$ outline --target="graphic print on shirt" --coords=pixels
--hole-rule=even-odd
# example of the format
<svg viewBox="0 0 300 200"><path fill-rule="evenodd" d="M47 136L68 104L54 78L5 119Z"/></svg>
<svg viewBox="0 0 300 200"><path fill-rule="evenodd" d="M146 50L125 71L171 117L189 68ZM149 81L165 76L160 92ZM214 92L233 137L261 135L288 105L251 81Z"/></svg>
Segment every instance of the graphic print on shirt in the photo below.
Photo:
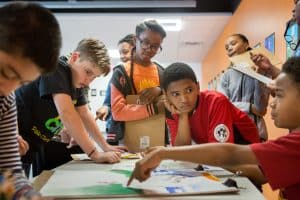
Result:
<svg viewBox="0 0 300 200"><path fill-rule="evenodd" d="M40 130L37 126L33 126L31 129L35 135L39 137L39 138L45 142L48 142L54 139L55 141L57 136L63 128L63 125L59 117L60 116L56 116L58 117L50 118L45 122L44 127L46 129L40 128L44 130Z"/></svg>
<svg viewBox="0 0 300 200"><path fill-rule="evenodd" d="M219 124L219 125L215 127L214 132L214 136L217 141L221 143L224 143L228 141L230 133L228 128L227 126L223 124Z"/></svg>
<svg viewBox="0 0 300 200"><path fill-rule="evenodd" d="M137 87L137 91L141 91L148 88L152 88L157 86L157 83L153 80L147 79L144 79L140 80L140 81Z"/></svg>

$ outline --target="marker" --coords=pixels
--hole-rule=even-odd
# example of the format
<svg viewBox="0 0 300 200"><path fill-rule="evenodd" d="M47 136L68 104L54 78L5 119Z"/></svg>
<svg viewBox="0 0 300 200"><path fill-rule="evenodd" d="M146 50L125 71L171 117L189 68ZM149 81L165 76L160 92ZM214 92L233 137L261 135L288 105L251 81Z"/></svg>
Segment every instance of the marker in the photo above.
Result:
<svg viewBox="0 0 300 200"><path fill-rule="evenodd" d="M127 183L127 187L130 185L134 178L134 171L133 171Z"/></svg>

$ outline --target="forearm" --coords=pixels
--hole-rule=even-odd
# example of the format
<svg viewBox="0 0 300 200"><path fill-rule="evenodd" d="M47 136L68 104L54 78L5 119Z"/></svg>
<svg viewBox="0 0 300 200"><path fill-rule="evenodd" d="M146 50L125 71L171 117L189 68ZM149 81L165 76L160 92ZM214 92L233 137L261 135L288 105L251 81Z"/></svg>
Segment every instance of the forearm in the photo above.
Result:
<svg viewBox="0 0 300 200"><path fill-rule="evenodd" d="M250 164L258 164L255 157L249 146L245 145L236 145L227 143L223 144L210 143L206 144L187 146L168 148L164 148L157 153L161 160L168 160L166 159L185 161L203 164L218 166L225 168L229 168L234 167L239 165Z"/></svg>
<svg viewBox="0 0 300 200"><path fill-rule="evenodd" d="M80 112L81 119L82 119L86 129L91 134L93 138L97 143L98 144L103 148L105 148L107 144L107 143L94 119L94 118L88 109L86 111L82 112Z"/></svg>
<svg viewBox="0 0 300 200"><path fill-rule="evenodd" d="M265 177L260 169L257 165L241 165L232 167L226 169L234 173L240 172L239 176L244 176L249 178L251 180L257 185L261 185L266 183L267 181Z"/></svg>
<svg viewBox="0 0 300 200"><path fill-rule="evenodd" d="M94 143L87 132L83 125L82 121L79 116L75 109L73 110L75 111L66 111L61 113L60 116L62 122L70 134L82 149L86 154L89 154L95 147Z"/></svg>
<svg viewBox="0 0 300 200"><path fill-rule="evenodd" d="M273 78L271 79L275 79L279 74L281 70L275 66L273 65L271 65L270 68L267 73Z"/></svg>
<svg viewBox="0 0 300 200"><path fill-rule="evenodd" d="M175 146L191 145L191 137L189 123L188 113L184 113L179 115L178 128L176 137L175 142Z"/></svg>

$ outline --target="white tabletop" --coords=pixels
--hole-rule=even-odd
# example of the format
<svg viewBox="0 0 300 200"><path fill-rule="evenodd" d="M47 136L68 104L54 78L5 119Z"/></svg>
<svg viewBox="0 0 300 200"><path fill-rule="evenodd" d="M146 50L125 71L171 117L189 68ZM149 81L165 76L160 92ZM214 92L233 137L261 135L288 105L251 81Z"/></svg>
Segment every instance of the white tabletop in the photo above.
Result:
<svg viewBox="0 0 300 200"><path fill-rule="evenodd" d="M179 199L202 200L200 199L215 200L220 199L224 200L228 199L233 200L260 200L265 199L263 195L257 189L247 178L241 177L235 177L234 180L236 180L238 185L241 189L238 193L222 194L202 195L180 196L157 196L151 197L147 196L147 197L142 196L132 197L123 197L120 199L127 199L125 200L134 199L136 200L141 199ZM54 171L78 171L78 174L84 170L106 170L111 169L113 165L107 164L97 164L90 161L72 161L65 164L55 169ZM119 199L115 197L111 198L105 197L101 198L97 197L98 198L87 198L90 199ZM72 197L72 199L88 199L86 198L76 198ZM225 177L220 179L226 179ZM58 197L54 199L59 199ZM122 161L125 162L127 161Z"/></svg>

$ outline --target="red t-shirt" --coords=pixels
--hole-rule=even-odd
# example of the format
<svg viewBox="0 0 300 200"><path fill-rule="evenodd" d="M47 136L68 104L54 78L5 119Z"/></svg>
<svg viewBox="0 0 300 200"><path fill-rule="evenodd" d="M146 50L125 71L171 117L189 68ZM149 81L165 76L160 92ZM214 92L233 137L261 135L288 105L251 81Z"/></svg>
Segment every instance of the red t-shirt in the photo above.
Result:
<svg viewBox="0 0 300 200"><path fill-rule="evenodd" d="M259 144L253 144L250 146L255 155L260 167L272 188L273 189L282 189L284 197L290 200L298 200L300 195L300 172L299 174L300 166L300 132L294 132L279 138L275 140Z"/></svg>
<svg viewBox="0 0 300 200"><path fill-rule="evenodd" d="M244 139L252 143L259 142L258 130L254 122L243 112L238 109L222 94L217 92L209 91L204 91L199 93L198 104L192 115L189 118L189 123L191 135L192 139L198 144L202 143L217 142L229 142L234 143L233 124L240 132ZM171 136L171 142L174 146L178 128L178 115L172 115L173 119L167 119L167 123L169 127Z"/></svg>

